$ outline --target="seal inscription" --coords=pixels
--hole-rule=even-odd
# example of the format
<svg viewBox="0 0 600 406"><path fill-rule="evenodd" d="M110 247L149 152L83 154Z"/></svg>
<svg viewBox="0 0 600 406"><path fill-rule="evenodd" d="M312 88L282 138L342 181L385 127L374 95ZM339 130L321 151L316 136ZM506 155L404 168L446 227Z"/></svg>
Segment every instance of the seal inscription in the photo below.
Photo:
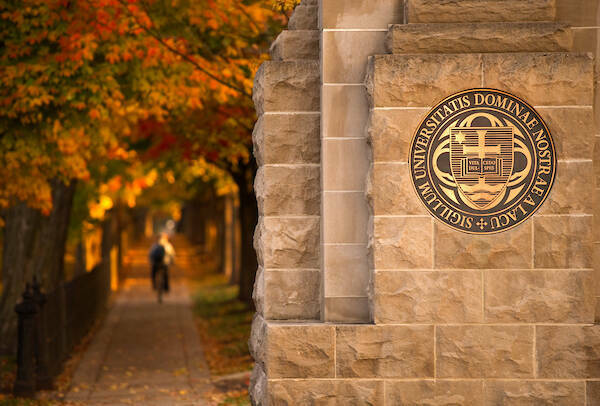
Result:
<svg viewBox="0 0 600 406"><path fill-rule="evenodd" d="M483 88L466 90L448 97L432 109L419 125L411 142L409 159L411 176L415 191L426 208L434 217L456 230L477 234L490 234L508 230L527 220L541 207L551 190L556 176L557 160L554 144L547 126L533 107L516 96L500 90Z"/></svg>

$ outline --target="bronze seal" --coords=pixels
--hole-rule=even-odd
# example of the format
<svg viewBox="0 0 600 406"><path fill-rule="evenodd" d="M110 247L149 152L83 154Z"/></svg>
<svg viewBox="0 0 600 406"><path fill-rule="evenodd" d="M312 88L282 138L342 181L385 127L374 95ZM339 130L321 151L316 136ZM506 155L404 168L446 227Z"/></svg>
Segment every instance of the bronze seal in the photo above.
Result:
<svg viewBox="0 0 600 406"><path fill-rule="evenodd" d="M421 122L411 142L409 162L412 180L417 194L429 212L436 218L454 229L475 234L489 234L504 231L519 225L533 215L542 205L550 192L556 175L557 159L552 137L545 123L532 106L514 95L499 90L482 88L466 90L448 97L433 108Z"/></svg>

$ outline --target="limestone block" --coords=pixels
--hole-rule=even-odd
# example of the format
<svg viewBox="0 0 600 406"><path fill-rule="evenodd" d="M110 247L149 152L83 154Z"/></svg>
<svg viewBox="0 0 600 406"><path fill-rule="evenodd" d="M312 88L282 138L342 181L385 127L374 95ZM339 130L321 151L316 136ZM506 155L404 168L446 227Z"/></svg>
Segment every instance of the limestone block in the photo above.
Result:
<svg viewBox="0 0 600 406"><path fill-rule="evenodd" d="M534 262L535 268L552 268L557 269L566 268L590 268L593 263L592 258L593 254L592 245L592 232L593 216L580 217L568 216L566 217L534 217Z"/></svg>
<svg viewBox="0 0 600 406"><path fill-rule="evenodd" d="M269 385L270 395L269 393L270 401L272 406L292 406L337 405L341 406L348 405L383 405L384 389L384 385L383 381L331 380L312 380L282 380L272 381Z"/></svg>
<svg viewBox="0 0 600 406"><path fill-rule="evenodd" d="M485 406L506 405L506 406L529 405L548 405L561 406L584 405L585 393L585 382L559 382L537 381L525 381L488 381L485 385Z"/></svg>
<svg viewBox="0 0 600 406"><path fill-rule="evenodd" d="M371 112L368 127L369 142L372 146L372 158L374 162L407 162L408 160L410 143L415 132L421 121L425 116L428 110L424 109L390 110L375 110Z"/></svg>
<svg viewBox="0 0 600 406"><path fill-rule="evenodd" d="M404 12L404 0L327 0L322 3L323 17L323 28L328 29L336 29L345 28L354 29L358 28L371 29L387 29L388 25L394 23L402 23Z"/></svg>
<svg viewBox="0 0 600 406"><path fill-rule="evenodd" d="M263 369L259 364L255 364L250 378L249 395L254 406L268 406L268 392L267 388L268 382L265 373Z"/></svg>
<svg viewBox="0 0 600 406"><path fill-rule="evenodd" d="M558 52L571 50L573 43L573 35L566 25L552 22L522 22L518 23L508 22L488 22L482 23L403 24L391 26L387 39L387 48L390 53L398 54L407 53L479 53L502 52Z"/></svg>
<svg viewBox="0 0 600 406"><path fill-rule="evenodd" d="M270 323L268 327L267 348L268 359L267 372L269 379L276 378L321 378L334 377L335 327L324 325L290 325Z"/></svg>
<svg viewBox="0 0 600 406"><path fill-rule="evenodd" d="M352 243L361 244L367 242L367 230L369 218L368 208L366 198L363 191L352 192L328 192L323 194L323 242L328 244L333 243Z"/></svg>
<svg viewBox="0 0 600 406"><path fill-rule="evenodd" d="M303 6L316 6L319 4L319 0L302 0L300 5Z"/></svg>
<svg viewBox="0 0 600 406"><path fill-rule="evenodd" d="M260 214L266 216L303 215L318 215L320 211L320 196L321 192L320 177L320 167L316 166L295 165L293 166L264 166L259 168L255 180L255 190Z"/></svg>
<svg viewBox="0 0 600 406"><path fill-rule="evenodd" d="M374 217L373 254L375 269L428 269L433 267L432 242L432 219L425 217Z"/></svg>
<svg viewBox="0 0 600 406"><path fill-rule="evenodd" d="M538 374L539 378L600 378L600 326L536 326L536 353Z"/></svg>
<svg viewBox="0 0 600 406"><path fill-rule="evenodd" d="M323 185L325 191L362 191L365 187L365 178L369 168L368 147L365 139L325 139L323 142L322 166L323 170Z"/></svg>
<svg viewBox="0 0 600 406"><path fill-rule="evenodd" d="M253 319L250 336L248 344L251 355L257 364L263 369L266 361L266 353L265 355L267 332L267 324L262 316L258 314L255 314Z"/></svg>
<svg viewBox="0 0 600 406"><path fill-rule="evenodd" d="M296 269L300 268L311 269L319 269L320 218L307 217L305 218L263 218L259 220L254 238L258 261L264 268L275 269Z"/></svg>
<svg viewBox="0 0 600 406"><path fill-rule="evenodd" d="M367 250L366 245L327 245L323 248L324 252L324 293L326 297L337 296L353 296L362 297L367 296L367 289L370 279L370 273L367 258Z"/></svg>
<svg viewBox="0 0 600 406"><path fill-rule="evenodd" d="M309 60L319 60L320 48L320 32L316 30L299 30L287 31L282 32L272 44L270 50L271 59L275 61L286 61Z"/></svg>
<svg viewBox="0 0 600 406"><path fill-rule="evenodd" d="M524 224L508 231L492 235L472 235L459 232L452 229L445 225L435 222L435 267L439 269L477 269L530 268L532 261L532 231L530 225Z"/></svg>
<svg viewBox="0 0 600 406"><path fill-rule="evenodd" d="M329 85L323 87L322 94L323 101L322 108L324 120L323 127L323 138L366 137L365 130L368 119L369 110L367 93L364 86L348 85Z"/></svg>
<svg viewBox="0 0 600 406"><path fill-rule="evenodd" d="M370 322L371 320L369 301L368 297L325 297L324 320L328 322L349 323L363 323Z"/></svg>
<svg viewBox="0 0 600 406"><path fill-rule="evenodd" d="M259 266L256 274L255 279L252 298L255 305L256 312L261 315L264 315L264 304L265 292L264 273L264 269Z"/></svg>
<svg viewBox="0 0 600 406"><path fill-rule="evenodd" d="M270 320L318 320L320 317L321 276L319 270L287 270L281 271L265 270L265 307L264 311L265 317Z"/></svg>
<svg viewBox="0 0 600 406"><path fill-rule="evenodd" d="M540 214L589 214L593 213L594 201L594 170L592 161L558 162L557 174L553 188L546 201L539 211Z"/></svg>
<svg viewBox="0 0 600 406"><path fill-rule="evenodd" d="M364 80L368 57L375 54L381 54L385 53L385 39L386 33L377 31L327 31L323 33L323 79L324 83L362 83Z"/></svg>
<svg viewBox="0 0 600 406"><path fill-rule="evenodd" d="M268 112L320 111L320 70L318 61L269 61L262 64L255 77L253 99L258 115Z"/></svg>
<svg viewBox="0 0 600 406"><path fill-rule="evenodd" d="M415 378L432 377L434 368L434 353L433 326L388 326L357 325L353 326L337 326L336 351L337 377L380 378Z"/></svg>
<svg viewBox="0 0 600 406"><path fill-rule="evenodd" d="M256 123L253 134L254 148L254 153L259 166L270 164L297 164L320 163L320 115L316 114L270 114L261 116Z"/></svg>
<svg viewBox="0 0 600 406"><path fill-rule="evenodd" d="M288 23L288 30L319 30L318 17L319 11L317 6L301 5L296 7Z"/></svg>
<svg viewBox="0 0 600 406"><path fill-rule="evenodd" d="M375 215L424 215L428 213L424 206L419 199L415 191L410 174L408 163L391 164L385 163L375 163L373 167L371 183L372 182L370 198L372 199L372 207Z"/></svg>
<svg viewBox="0 0 600 406"><path fill-rule="evenodd" d="M600 137L596 136L594 142L593 150L594 170L595 186L596 188L600 188Z"/></svg>
<svg viewBox="0 0 600 406"><path fill-rule="evenodd" d="M482 300L482 276L480 271L413 271L377 271L375 275L374 292L374 314L376 324L395 323L475 323L483 321Z"/></svg>
<svg viewBox="0 0 600 406"><path fill-rule="evenodd" d="M566 160L575 159L592 159L594 143L595 143L595 131L593 110L590 106L583 108L539 108L537 109L548 126L554 141L558 159Z"/></svg>
<svg viewBox="0 0 600 406"><path fill-rule="evenodd" d="M432 106L441 100L450 95L466 88L481 87L481 69L482 57L478 55L447 55L379 55L369 58L366 83L370 98L372 107L419 107Z"/></svg>
<svg viewBox="0 0 600 406"><path fill-rule="evenodd" d="M386 405L424 405L447 406L471 406L483 404L483 385L481 381L472 380L468 381L421 380L412 382L392 381L386 382Z"/></svg>
<svg viewBox="0 0 600 406"><path fill-rule="evenodd" d="M463 23L466 19L471 22L525 21L553 21L555 16L554 0L472 0L450 1L428 0L407 0L407 21L411 23L448 23L452 22Z"/></svg>
<svg viewBox="0 0 600 406"><path fill-rule="evenodd" d="M597 25L598 11L598 1L594 0L556 0L556 12L557 20L569 23L570 25L578 27L585 26L593 26Z"/></svg>
<svg viewBox="0 0 600 406"><path fill-rule="evenodd" d="M533 271L486 271L485 278L486 322L510 323L515 322L546 323L593 323L595 302L594 291L593 271L544 271L537 270Z"/></svg>
<svg viewBox="0 0 600 406"><path fill-rule="evenodd" d="M437 376L444 378L522 378L533 377L533 327L465 325L461 326L437 326L437 333L436 358L437 362Z"/></svg>
<svg viewBox="0 0 600 406"><path fill-rule="evenodd" d="M600 404L600 381L587 381L586 384L586 394L587 402L586 406L591 406L595 405Z"/></svg>
<svg viewBox="0 0 600 406"><path fill-rule="evenodd" d="M554 53L538 54L500 54L484 55L483 59L484 69L484 86L493 88L502 89L514 94L533 105L547 106L556 105L560 106L571 105L593 105L593 77L594 69L592 56L588 54Z"/></svg>

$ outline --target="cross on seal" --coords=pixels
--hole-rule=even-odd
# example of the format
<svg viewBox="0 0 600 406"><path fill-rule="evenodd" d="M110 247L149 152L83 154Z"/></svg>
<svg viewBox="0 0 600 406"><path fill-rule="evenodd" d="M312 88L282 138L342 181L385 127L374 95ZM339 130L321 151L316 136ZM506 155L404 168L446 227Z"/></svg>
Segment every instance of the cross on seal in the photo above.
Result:
<svg viewBox="0 0 600 406"><path fill-rule="evenodd" d="M488 224L483 218L482 218L475 224L479 226L482 231Z"/></svg>

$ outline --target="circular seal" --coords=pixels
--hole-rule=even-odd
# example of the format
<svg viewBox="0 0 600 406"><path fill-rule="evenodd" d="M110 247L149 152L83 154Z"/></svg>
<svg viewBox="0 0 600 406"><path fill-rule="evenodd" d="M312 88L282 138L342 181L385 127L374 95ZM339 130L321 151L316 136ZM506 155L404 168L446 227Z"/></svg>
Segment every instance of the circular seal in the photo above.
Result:
<svg viewBox="0 0 600 406"><path fill-rule="evenodd" d="M555 179L557 165L555 148L550 132L541 117L529 104L515 96L501 90L481 88L466 90L448 97L433 108L422 121L411 142L409 161L412 180L416 193L427 209L434 217L453 228L467 233L488 234L504 231L517 226L535 213L547 198Z"/></svg>

